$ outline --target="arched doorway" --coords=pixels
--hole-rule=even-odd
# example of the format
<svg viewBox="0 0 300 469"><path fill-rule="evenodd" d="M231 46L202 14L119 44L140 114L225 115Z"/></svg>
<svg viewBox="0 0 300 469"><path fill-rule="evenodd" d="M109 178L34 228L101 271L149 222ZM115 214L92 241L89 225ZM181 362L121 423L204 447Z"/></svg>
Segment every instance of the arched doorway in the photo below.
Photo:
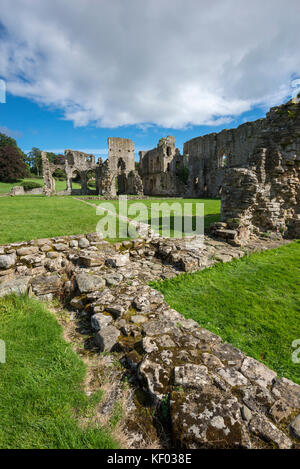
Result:
<svg viewBox="0 0 300 469"><path fill-rule="evenodd" d="M67 190L68 189L67 184L67 176L65 170L60 168L56 168L52 175L52 176L54 180L55 188L55 192L62 192Z"/></svg>
<svg viewBox="0 0 300 469"><path fill-rule="evenodd" d="M78 170L74 170L76 171L73 171L72 176L70 183L71 189L71 193L77 195L82 194L82 178L81 174Z"/></svg>
<svg viewBox="0 0 300 469"><path fill-rule="evenodd" d="M86 178L87 188L89 193L92 192L92 193L96 192L97 189L96 172L95 170L88 170L86 174Z"/></svg>

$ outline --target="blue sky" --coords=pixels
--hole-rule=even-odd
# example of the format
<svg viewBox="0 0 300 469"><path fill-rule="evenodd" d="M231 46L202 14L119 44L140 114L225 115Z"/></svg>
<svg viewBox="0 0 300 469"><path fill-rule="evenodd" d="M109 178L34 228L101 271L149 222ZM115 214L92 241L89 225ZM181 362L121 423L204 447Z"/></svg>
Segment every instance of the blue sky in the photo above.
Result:
<svg viewBox="0 0 300 469"><path fill-rule="evenodd" d="M263 117L270 107L285 102L295 91L295 81L300 75L300 0L281 0L189 0L50 0L1 0L0 35L0 78L6 83L7 91L6 104L0 104L0 130L14 136L23 150L28 151L34 146L46 150L60 152L67 148L86 151L105 156L108 136L131 138L135 142L136 151L153 148L162 136L174 135L179 149L189 139Z"/></svg>

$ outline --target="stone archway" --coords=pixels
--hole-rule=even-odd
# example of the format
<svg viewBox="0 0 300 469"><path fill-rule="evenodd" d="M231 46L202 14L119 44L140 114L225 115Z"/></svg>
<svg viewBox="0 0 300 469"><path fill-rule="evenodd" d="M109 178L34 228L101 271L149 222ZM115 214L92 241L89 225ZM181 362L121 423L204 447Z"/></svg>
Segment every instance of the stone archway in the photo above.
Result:
<svg viewBox="0 0 300 469"><path fill-rule="evenodd" d="M52 177L54 181L55 192L61 192L66 191L68 190L68 186L67 175L65 170L61 168L56 168L54 172L52 173Z"/></svg>
<svg viewBox="0 0 300 469"><path fill-rule="evenodd" d="M75 195L79 195L83 194L83 188L84 190L83 184L82 173L78 170L74 170L71 177L70 182L71 193Z"/></svg>

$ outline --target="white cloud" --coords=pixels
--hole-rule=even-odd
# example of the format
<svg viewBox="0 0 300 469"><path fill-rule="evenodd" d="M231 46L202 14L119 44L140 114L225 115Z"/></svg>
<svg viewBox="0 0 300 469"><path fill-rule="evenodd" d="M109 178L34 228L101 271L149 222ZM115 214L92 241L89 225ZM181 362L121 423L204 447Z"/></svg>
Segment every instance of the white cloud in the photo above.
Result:
<svg viewBox="0 0 300 469"><path fill-rule="evenodd" d="M17 138L18 138L22 137L23 133L17 130L13 130L9 128L6 126L0 126L0 133L2 133L10 137Z"/></svg>
<svg viewBox="0 0 300 469"><path fill-rule="evenodd" d="M65 118L73 121L76 126L91 124L103 127L114 127L133 124L144 126L154 124L165 127L182 128L189 125L224 123L255 105L267 106L279 103L292 94L291 79L300 76L299 32L300 20L300 4L298 0L237 0L120 0L53 0L46 2L31 0L1 0L1 21L5 29L0 46L0 75L7 80L8 91L16 95L30 98L42 104L62 108Z"/></svg>

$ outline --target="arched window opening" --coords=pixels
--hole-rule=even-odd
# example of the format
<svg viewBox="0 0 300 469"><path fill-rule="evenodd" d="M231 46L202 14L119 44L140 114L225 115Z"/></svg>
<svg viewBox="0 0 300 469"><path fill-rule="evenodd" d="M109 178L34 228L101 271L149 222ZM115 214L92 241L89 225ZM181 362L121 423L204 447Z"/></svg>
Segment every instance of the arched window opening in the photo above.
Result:
<svg viewBox="0 0 300 469"><path fill-rule="evenodd" d="M123 159L121 158L119 158L117 167L118 167L119 172L127 170L126 169L126 165Z"/></svg>
<svg viewBox="0 0 300 469"><path fill-rule="evenodd" d="M222 153L221 157L220 162L221 167L226 167L228 164L228 158L227 154L223 153Z"/></svg>

